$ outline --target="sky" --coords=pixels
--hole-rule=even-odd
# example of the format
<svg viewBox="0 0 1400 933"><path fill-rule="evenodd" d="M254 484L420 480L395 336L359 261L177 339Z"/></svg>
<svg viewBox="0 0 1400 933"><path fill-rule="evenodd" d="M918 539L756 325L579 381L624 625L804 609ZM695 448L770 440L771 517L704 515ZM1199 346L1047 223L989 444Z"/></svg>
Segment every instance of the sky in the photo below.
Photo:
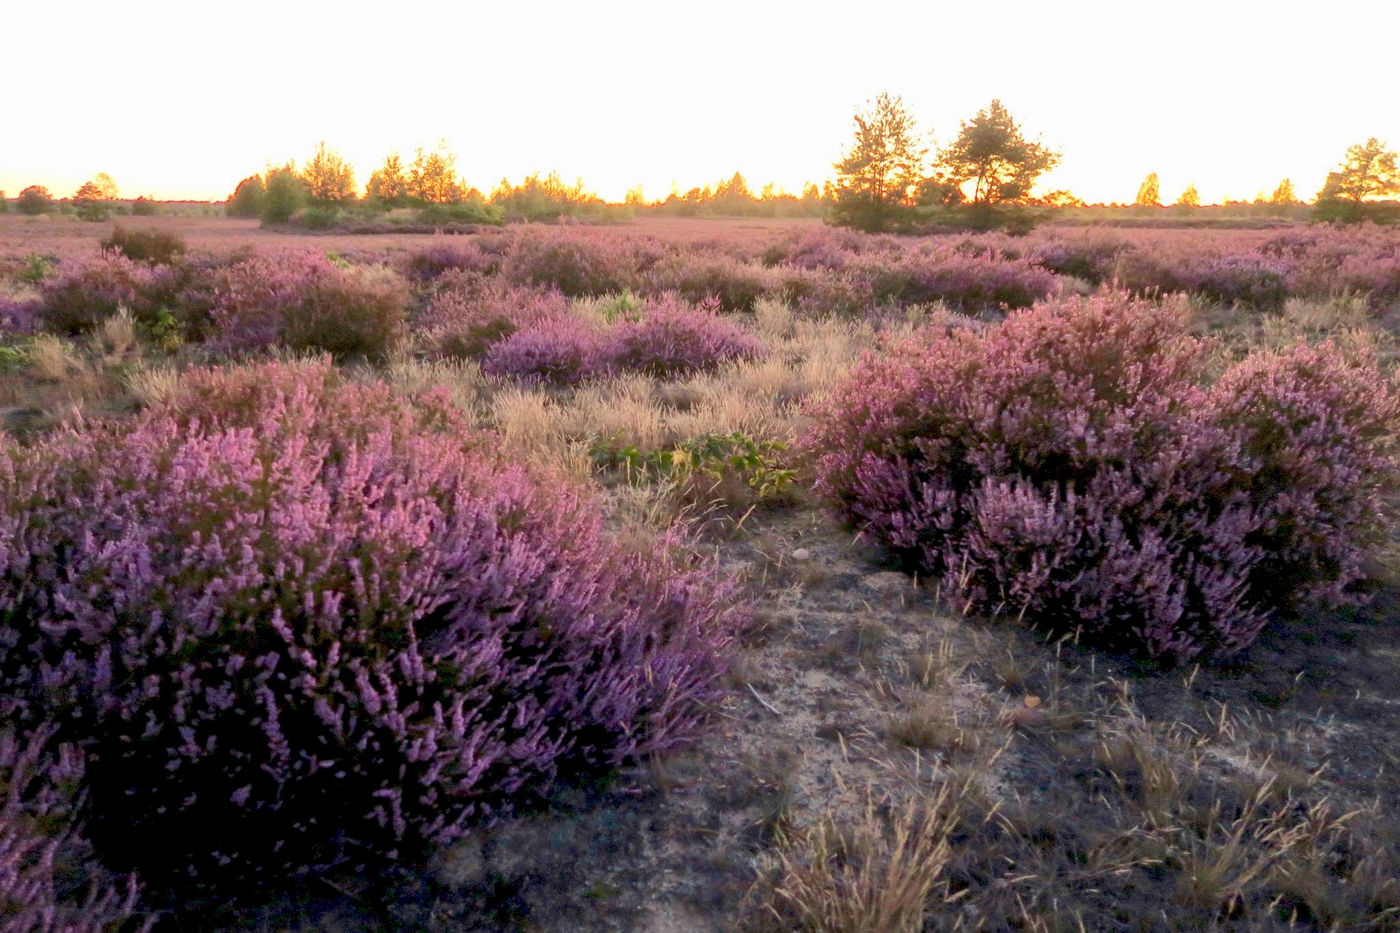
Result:
<svg viewBox="0 0 1400 933"><path fill-rule="evenodd" d="M857 4L738 2L383 2L15 0L0 6L0 88L8 105L0 129L0 191L41 183L61 198L100 171L113 176L123 197L222 200L242 178L289 159L307 160L322 139L353 163L361 186L390 150L405 156L445 139L467 184L489 191L500 179L553 170L614 201L639 183L649 200L742 173L755 191L770 181L791 192L828 178L852 136L852 114L882 91L898 95L936 143L950 143L963 120L999 97L1026 131L1064 154L1042 189L1068 189L1088 202L1131 201L1146 173L1157 172L1167 203L1193 183L1206 203L1267 193L1285 176L1309 199L1352 144L1375 136L1400 149L1400 2L1385 0L1284 5L1276 2L1003 2L993 5L865 0Z"/></svg>

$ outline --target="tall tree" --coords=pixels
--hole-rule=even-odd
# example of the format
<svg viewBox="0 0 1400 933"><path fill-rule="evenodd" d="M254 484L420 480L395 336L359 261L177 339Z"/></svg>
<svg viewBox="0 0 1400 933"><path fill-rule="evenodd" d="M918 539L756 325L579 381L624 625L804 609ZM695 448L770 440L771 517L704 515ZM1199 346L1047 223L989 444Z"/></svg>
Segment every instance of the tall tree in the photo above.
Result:
<svg viewBox="0 0 1400 933"><path fill-rule="evenodd" d="M1157 173L1153 172L1147 175L1140 186L1134 201L1134 206L1151 207L1161 206L1160 191L1160 185Z"/></svg>
<svg viewBox="0 0 1400 933"><path fill-rule="evenodd" d="M1273 191L1270 201L1275 206L1287 206L1299 203L1295 193L1294 186L1290 179L1284 177Z"/></svg>
<svg viewBox="0 0 1400 933"><path fill-rule="evenodd" d="M995 99L971 120L962 122L959 134L952 144L941 153L939 163L951 180L962 189L971 184L971 202L974 210L1000 204L1023 204L1029 200L1031 190L1037 179L1059 163L1061 155L1037 141L1028 140L1010 113L999 100Z"/></svg>
<svg viewBox="0 0 1400 933"><path fill-rule="evenodd" d="M246 178L239 182L226 207L226 212L230 217L253 218L259 217L262 209L265 190L262 178L256 174Z"/></svg>
<svg viewBox="0 0 1400 933"><path fill-rule="evenodd" d="M409 195L409 178L397 152L391 152L385 159L381 167L371 174L367 187L367 195L370 199L385 205L397 207L407 203Z"/></svg>
<svg viewBox="0 0 1400 933"><path fill-rule="evenodd" d="M331 150L323 140L318 145L312 158L305 166L301 174L307 185L307 196L312 203L325 206L354 200L356 193L355 177L353 169L339 154Z"/></svg>
<svg viewBox="0 0 1400 933"><path fill-rule="evenodd" d="M842 159L834 165L837 174L833 222L869 231L885 230L898 217L912 209L913 200L923 173L927 148L923 146L913 118L905 108L901 97L881 93L869 108L854 115L855 130L851 145Z"/></svg>
<svg viewBox="0 0 1400 933"><path fill-rule="evenodd" d="M1396 219L1400 212L1393 204L1373 203L1400 196L1400 169L1397 165L1398 154L1374 137L1364 143L1349 147L1344 162L1329 175L1317 198L1316 215L1321 220L1347 222L1371 219L1381 221Z"/></svg>
<svg viewBox="0 0 1400 933"><path fill-rule="evenodd" d="M414 161L411 165L408 187L409 196L418 201L429 204L457 203L466 197L465 187L458 177L455 166L456 156L447 149L445 141L440 140L436 149L430 153L420 148L416 150Z"/></svg>
<svg viewBox="0 0 1400 933"><path fill-rule="evenodd" d="M1200 197L1194 184L1190 184L1182 193L1178 200L1178 205L1186 207L1196 207L1200 206Z"/></svg>

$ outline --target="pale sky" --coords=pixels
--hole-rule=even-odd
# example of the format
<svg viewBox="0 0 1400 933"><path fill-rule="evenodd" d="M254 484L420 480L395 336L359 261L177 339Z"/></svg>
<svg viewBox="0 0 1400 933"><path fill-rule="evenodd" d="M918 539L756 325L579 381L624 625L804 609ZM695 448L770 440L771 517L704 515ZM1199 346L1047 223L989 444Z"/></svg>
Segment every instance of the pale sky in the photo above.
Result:
<svg viewBox="0 0 1400 933"><path fill-rule="evenodd" d="M220 199L267 163L307 159L322 138L354 164L361 186L390 149L406 157L445 138L467 183L487 191L501 178L554 169L612 200L639 182L650 199L742 172L754 190L771 181L795 193L805 181L827 179L851 134L852 112L882 90L897 94L940 144L952 140L962 120L998 96L1028 132L1063 152L1063 163L1042 187L1067 188L1088 201L1130 201L1147 172L1157 171L1167 203L1193 182L1205 202L1252 197L1291 176L1299 195L1310 199L1350 145L1375 135L1400 149L1400 2L1389 0L1288 5L1276 2L1008 2L986 5L868 0L846 6L723 0L690 5L664 2L340 2L180 0L12 0L0 8L0 83L6 104L0 130L0 189L11 195L36 182L63 198L98 171L112 175L124 197Z"/></svg>

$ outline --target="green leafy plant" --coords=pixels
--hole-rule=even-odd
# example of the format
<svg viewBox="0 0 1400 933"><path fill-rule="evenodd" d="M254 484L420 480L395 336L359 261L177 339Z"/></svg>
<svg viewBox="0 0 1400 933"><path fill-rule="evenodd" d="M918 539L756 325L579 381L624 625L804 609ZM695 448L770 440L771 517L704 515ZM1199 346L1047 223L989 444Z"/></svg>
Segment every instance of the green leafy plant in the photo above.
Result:
<svg viewBox="0 0 1400 933"><path fill-rule="evenodd" d="M717 483L727 476L737 477L762 500L780 499L788 494L796 479L796 470L781 466L779 456L788 448L785 443L775 440L757 440L741 432L725 434L706 433L687 439L671 449L643 451L632 445L619 448L604 441L596 442L589 451L594 461L602 469L620 469L630 481L639 482L655 477L679 481L707 479Z"/></svg>

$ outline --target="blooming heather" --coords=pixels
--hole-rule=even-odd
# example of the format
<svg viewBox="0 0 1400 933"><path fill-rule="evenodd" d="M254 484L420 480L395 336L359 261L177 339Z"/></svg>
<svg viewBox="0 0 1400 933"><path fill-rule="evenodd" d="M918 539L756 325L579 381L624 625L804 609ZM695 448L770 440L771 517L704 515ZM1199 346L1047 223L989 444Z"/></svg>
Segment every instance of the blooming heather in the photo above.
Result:
<svg viewBox="0 0 1400 933"><path fill-rule="evenodd" d="M845 517L918 568L946 579L980 611L1017 613L1127 649L1166 659L1232 653L1250 644L1276 608L1296 600L1341 594L1386 526L1385 492L1395 486L1395 460L1388 439L1397 425L1396 392L1372 367L1348 361L1331 346L1246 360L1209 389L1202 388L1204 345L1186 335L1190 309L1180 300L1160 305L1103 294L1042 304L990 329L952 331L870 355L815 413L819 422L806 442L815 457L819 491Z"/></svg>
<svg viewBox="0 0 1400 933"><path fill-rule="evenodd" d="M105 863L154 885L235 886L340 863L411 857L541 797L556 778L687 741L719 694L723 657L740 609L711 564L696 561L672 538L643 553L620 546L586 493L561 479L503 461L469 437L443 396L399 400L385 388L345 383L325 362L212 371L191 375L186 390L125 425L75 425L32 449L8 447L0 456L0 713L21 724L59 723L57 740L78 745L88 757L89 834Z"/></svg>
<svg viewBox="0 0 1400 933"><path fill-rule="evenodd" d="M672 378L715 369L728 360L759 358L766 350L760 340L744 327L718 314L717 301L696 307L669 296L649 302L640 320L621 322L613 327L607 338L606 355L611 368L639 371L660 378Z"/></svg>
<svg viewBox="0 0 1400 933"><path fill-rule="evenodd" d="M134 921L138 891L134 876L120 883L104 878L101 868L83 857L87 844L75 831L74 824L82 797L83 755L74 746L52 743L54 727L45 725L23 739L8 730L0 731L0 928L17 933L102 933L113 930L149 931L155 918ZM88 875L87 884L75 885L76 874Z"/></svg>

